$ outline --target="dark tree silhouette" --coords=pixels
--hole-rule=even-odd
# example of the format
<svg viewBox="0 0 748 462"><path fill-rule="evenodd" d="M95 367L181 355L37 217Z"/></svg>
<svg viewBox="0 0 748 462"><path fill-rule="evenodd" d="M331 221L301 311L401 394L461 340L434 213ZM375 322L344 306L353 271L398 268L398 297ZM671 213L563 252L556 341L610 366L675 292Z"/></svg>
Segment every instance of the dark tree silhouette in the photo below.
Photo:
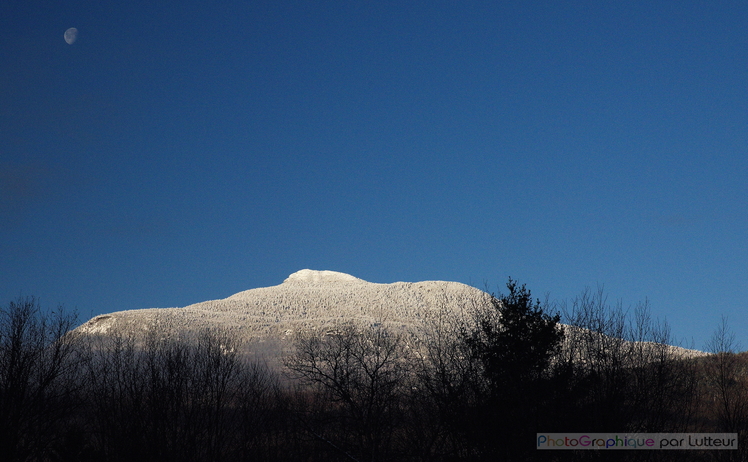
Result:
<svg viewBox="0 0 748 462"><path fill-rule="evenodd" d="M67 333L75 324L76 315L65 313L61 307L49 314L44 313L35 297L18 298L0 310L0 450L3 460L43 460L59 450L65 444L66 420L79 403L76 396L80 383L76 380L81 360L76 337Z"/></svg>
<svg viewBox="0 0 748 462"><path fill-rule="evenodd" d="M406 368L402 339L380 326L361 328L351 324L340 327L338 331L327 334L312 332L301 335L297 340L295 353L286 359L286 366L307 384L314 385L329 401L330 414L326 418L333 418L340 427L336 428L329 427L325 436L324 429L316 429L310 419L307 428L316 438L323 440L340 455L355 459L351 452L366 460L389 460L388 451L392 444L393 430L399 409L400 399L406 387Z"/></svg>
<svg viewBox="0 0 748 462"><path fill-rule="evenodd" d="M738 453L728 460L748 460L748 454L748 434L742 431L748 423L748 365L745 354L738 354L739 345L727 323L727 319L723 317L720 324L707 344L707 348L712 354L705 363L705 381L709 391L707 405L713 415L718 431L738 433Z"/></svg>
<svg viewBox="0 0 748 462"><path fill-rule="evenodd" d="M250 374L238 355L236 341L221 331L204 330L193 338L179 339L148 337L143 341L132 336L111 336L96 345L96 352L89 369L90 408L96 430L100 458L107 460L177 460L181 461L226 460L235 448L235 432L241 429L236 425L245 404L242 400L250 398L255 379L263 379L261 372Z"/></svg>
<svg viewBox="0 0 748 462"><path fill-rule="evenodd" d="M479 314L478 327L466 340L476 358L483 364L485 376L493 387L506 386L508 382L515 383L539 378L547 369L554 354L558 352L564 334L559 325L560 315L552 316L546 313L538 300L533 304L531 293L524 284L520 286L510 278L507 284L508 294L490 298L490 309Z"/></svg>
<svg viewBox="0 0 748 462"><path fill-rule="evenodd" d="M301 333L285 361L295 380L280 380L277 370L254 360L249 345L243 345L225 329L173 334L162 324L144 331L86 337L71 332L75 318L60 310L46 314L31 297L0 307L0 460L116 461L133 460L226 461L346 460L391 461L566 460L566 456L591 460L703 460L703 453L620 453L537 451L533 443L536 432L690 432L737 431L744 449L747 413L748 353L735 353L736 344L724 321L708 346L714 355L687 354L671 347L668 326L652 320L645 301L630 313L619 304L611 309L601 289L575 298L571 312L563 308L565 327L546 303L533 299L528 289L509 278L507 295L471 298L458 308L449 303L429 312L421 329L413 332L391 331L379 325L341 324L334 331ZM745 449L715 455L730 460L745 460Z"/></svg>
<svg viewBox="0 0 748 462"><path fill-rule="evenodd" d="M532 458L531 436L541 429L545 398L549 395L549 370L553 357L561 348L564 332L559 324L560 316L548 314L538 299L534 304L530 291L510 278L507 284L508 294L490 298L488 306L478 312L475 329L465 335L465 341L469 348L473 360L478 362L484 379L482 396L474 404L472 425L465 426L469 429L468 439L476 449L475 458L485 460L523 460Z"/></svg>

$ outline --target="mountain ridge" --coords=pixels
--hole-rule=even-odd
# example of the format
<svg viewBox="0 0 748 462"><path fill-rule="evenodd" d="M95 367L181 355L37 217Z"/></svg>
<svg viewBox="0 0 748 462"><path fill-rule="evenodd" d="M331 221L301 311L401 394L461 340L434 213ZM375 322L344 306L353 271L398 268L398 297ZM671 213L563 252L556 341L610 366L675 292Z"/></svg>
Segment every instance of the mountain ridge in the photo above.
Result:
<svg viewBox="0 0 748 462"><path fill-rule="evenodd" d="M396 328L414 327L432 312L442 310L453 313L463 312L485 298L490 297L487 293L461 283L445 281L398 282L386 284L372 283L341 272L304 269L290 275L279 285L246 290L222 299L204 301L179 308L151 308L119 311L97 316L78 327L79 332L98 335L132 331L149 331L156 328L173 334L208 327L220 327L237 334L244 340L278 336L285 337L301 329L330 327L341 322L377 322Z"/></svg>
<svg viewBox="0 0 748 462"><path fill-rule="evenodd" d="M227 332L245 344L272 343L288 344L295 334L307 330L333 331L343 323L353 323L361 325L381 325L394 332L406 332L419 336L426 335L438 323L444 322L453 324L468 321L492 296L484 291L458 282L438 281L372 283L342 272L303 269L288 276L281 284L242 291L222 299L204 301L179 308L151 308L119 311L97 316L78 327L76 331L89 336L134 335L151 335L155 333L164 338L194 335L205 329L217 329ZM703 355L704 353L675 346L667 346L673 351L685 356ZM575 327L566 330L570 336L585 335L586 329Z"/></svg>

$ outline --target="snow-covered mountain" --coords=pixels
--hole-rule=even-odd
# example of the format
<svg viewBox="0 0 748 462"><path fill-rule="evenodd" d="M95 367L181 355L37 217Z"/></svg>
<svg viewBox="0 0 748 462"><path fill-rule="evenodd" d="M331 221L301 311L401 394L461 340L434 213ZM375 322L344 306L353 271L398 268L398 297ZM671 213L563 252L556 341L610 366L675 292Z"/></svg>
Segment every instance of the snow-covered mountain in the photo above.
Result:
<svg viewBox="0 0 748 462"><path fill-rule="evenodd" d="M157 308L120 311L95 317L77 328L78 332L93 336L107 336L119 334L155 334L160 337L182 337L189 336L207 328L216 328L229 333L244 343L264 343L273 350L277 350L297 332L310 329L333 330L342 323L352 322L364 325L382 325L393 331L427 335L440 325L454 327L453 321L470 320L476 309L485 304L490 295L485 292L461 283L444 281L398 282L387 284L371 283L344 273L304 269L292 274L280 285L243 291L224 299L207 301L180 308ZM586 338L587 343L611 343L608 337L575 327L567 330L567 344L574 338ZM704 353L676 347L668 348L682 356L700 355Z"/></svg>
<svg viewBox="0 0 748 462"><path fill-rule="evenodd" d="M381 324L394 329L416 329L429 317L447 314L458 316L465 315L489 295L481 290L456 282L430 281L413 283L399 282L388 284L371 283L344 273L304 269L290 275L282 284L240 292L225 299L207 301L180 308L159 308L128 310L97 316L76 329L86 334L101 335L157 331L166 335L194 332L207 327L219 327L239 336L243 340L287 337L300 329L326 329L347 321L368 324Z"/></svg>

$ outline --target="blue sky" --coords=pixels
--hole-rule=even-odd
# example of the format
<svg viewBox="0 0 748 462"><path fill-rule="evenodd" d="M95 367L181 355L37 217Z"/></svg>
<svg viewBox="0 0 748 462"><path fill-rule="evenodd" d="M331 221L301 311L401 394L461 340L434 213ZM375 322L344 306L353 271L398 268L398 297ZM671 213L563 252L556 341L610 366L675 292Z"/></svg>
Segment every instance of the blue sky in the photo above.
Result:
<svg viewBox="0 0 748 462"><path fill-rule="evenodd" d="M535 295L570 300L587 286L604 285L611 301L621 299L625 307L647 298L655 315L668 321L675 337L702 347L724 315L744 348L748 348L748 25L748 3L741 1L590 1L570 2L322 1L120 2L11 0L0 4L0 293L2 304L22 294L38 296L43 305L77 308L83 319L99 313L138 308L181 306L279 282L301 268L339 270L373 282L453 280L497 289L510 276L528 285ZM78 41L68 46L62 35L69 26L79 29Z"/></svg>

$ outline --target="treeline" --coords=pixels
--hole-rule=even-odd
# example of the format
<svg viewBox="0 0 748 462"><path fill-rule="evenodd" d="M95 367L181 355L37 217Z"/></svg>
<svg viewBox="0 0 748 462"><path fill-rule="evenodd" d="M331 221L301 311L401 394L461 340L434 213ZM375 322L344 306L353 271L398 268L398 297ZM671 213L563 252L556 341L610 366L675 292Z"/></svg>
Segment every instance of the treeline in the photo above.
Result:
<svg viewBox="0 0 748 462"><path fill-rule="evenodd" d="M300 332L279 367L271 367L247 354L246 348L224 332L206 330L194 336L164 338L156 329L139 336L78 336L70 331L76 324L75 316L60 309L46 314L34 298L21 298L0 310L0 459L10 461L317 461L650 460L747 460L745 427L748 422L748 357L734 352L735 345L725 321L714 334L708 356L688 355L672 346L668 328L651 319L646 304L629 311L608 304L602 291L586 291L566 307L533 300L529 291L510 279L507 293L488 297L456 316L453 308L435 309L419 332L390 330L380 324L342 324L334 330ZM739 432L738 451L539 451L534 447L537 432Z"/></svg>

